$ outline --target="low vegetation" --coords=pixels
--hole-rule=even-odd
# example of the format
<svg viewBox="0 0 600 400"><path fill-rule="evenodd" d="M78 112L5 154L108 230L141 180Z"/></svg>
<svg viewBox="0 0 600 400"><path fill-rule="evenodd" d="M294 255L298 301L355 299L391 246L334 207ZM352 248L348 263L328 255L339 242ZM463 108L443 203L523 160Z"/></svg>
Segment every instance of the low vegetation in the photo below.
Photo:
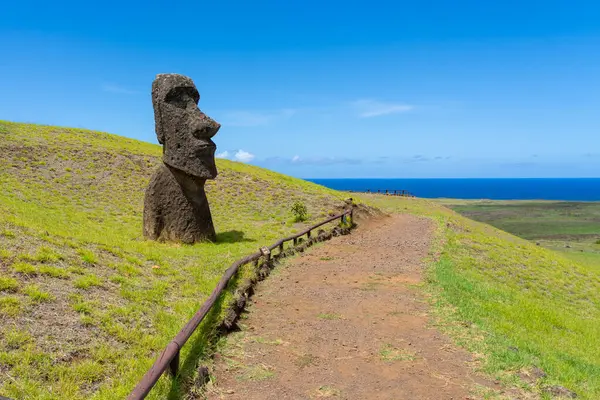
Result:
<svg viewBox="0 0 600 400"><path fill-rule="evenodd" d="M533 241L542 246L562 252L570 258L583 263L600 267L600 218L600 202L527 201L456 200L447 200L440 200L440 202L467 217L491 225L520 237Z"/></svg>
<svg viewBox="0 0 600 400"><path fill-rule="evenodd" d="M218 237L218 243L187 246L145 241L142 236L143 195L150 177L160 162L161 148L154 145L99 132L0 121L0 314L0 394L13 398L74 399L106 399L125 398L159 353L208 296L225 269L237 259L340 210L344 195L314 184L240 163L218 160L219 177L206 185ZM184 388L179 385L194 375L194 362L207 351L212 329L222 310L218 307L182 352L182 378L173 384L169 378L162 378L149 398L179 398ZM305 223L295 223L291 198L306 206ZM251 275L251 268L245 268L240 277Z"/></svg>
<svg viewBox="0 0 600 400"><path fill-rule="evenodd" d="M293 205L291 209L292 213L293 213L295 222L300 222L305 221L308 217L308 210L304 203L300 201L296 201Z"/></svg>
<svg viewBox="0 0 600 400"><path fill-rule="evenodd" d="M477 355L480 369L508 385L548 398L553 387L560 386L570 389L583 399L600 399L600 348L597 344L600 333L600 268L598 263L580 263L567 255L543 247L490 226L465 218L433 201L362 195L360 199L392 212L408 212L433 219L438 225L436 244L432 250L431 266L428 271L426 287L436 314L436 326L452 335L455 341ZM537 368L545 372L538 380L529 380L530 372Z"/></svg>
<svg viewBox="0 0 600 400"><path fill-rule="evenodd" d="M13 398L74 399L124 399L158 354L210 293L224 270L236 259L340 210L346 195L310 183L240 163L218 160L219 177L206 186L219 241L188 246L144 241L141 232L143 194L151 174L160 163L160 147L99 132L45 126L0 122L0 295L0 394ZM559 385L575 391L582 399L600 399L600 273L593 251L560 253L464 217L435 202L420 199L369 195L352 196L355 200L393 212L407 212L433 219L438 227L425 287L435 311L435 324L476 355L480 369L508 385L548 398L547 388ZM183 350L181 379L162 378L149 398L181 399L194 379L196 361L211 351L213 325L221 318L226 295ZM379 356L385 362L409 361L413 355L391 345L381 349ZM274 374L266 365L240 372L240 380L267 380ZM305 223L297 221L290 198L306 206ZM535 238L514 224L503 228L535 240L564 240L560 238ZM340 395L335 388L321 387L315 395L326 397ZM545 371L536 381L526 379L535 368ZM586 234L590 224L561 234ZM333 321L341 316L321 314L315 317ZM595 237L582 245L597 249ZM251 275L250 267L242 269L240 278ZM375 282L364 290L378 290Z"/></svg>

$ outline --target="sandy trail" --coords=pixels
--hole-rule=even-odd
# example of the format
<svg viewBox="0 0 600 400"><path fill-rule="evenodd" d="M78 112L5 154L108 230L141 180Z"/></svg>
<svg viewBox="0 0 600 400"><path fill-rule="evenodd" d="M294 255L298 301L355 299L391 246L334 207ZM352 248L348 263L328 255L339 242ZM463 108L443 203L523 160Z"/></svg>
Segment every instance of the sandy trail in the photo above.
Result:
<svg viewBox="0 0 600 400"><path fill-rule="evenodd" d="M457 348L443 334L428 326L428 306L420 291L413 286L422 280L423 258L427 256L434 226L430 221L409 215L397 215L363 224L350 235L335 238L276 268L268 279L259 284L248 311L240 323L242 331L231 334L223 351L217 355L213 373L214 378L207 388L207 399L307 399L325 397L346 399L477 399L471 392L475 383L486 384L473 374L469 365L471 358L468 353Z"/></svg>

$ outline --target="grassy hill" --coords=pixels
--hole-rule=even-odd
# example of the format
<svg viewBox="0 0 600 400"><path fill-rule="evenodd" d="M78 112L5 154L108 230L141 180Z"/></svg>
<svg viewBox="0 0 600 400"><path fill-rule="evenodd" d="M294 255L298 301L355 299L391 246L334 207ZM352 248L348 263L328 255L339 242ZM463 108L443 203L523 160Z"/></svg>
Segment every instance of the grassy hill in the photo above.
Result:
<svg viewBox="0 0 600 400"><path fill-rule="evenodd" d="M160 162L160 147L108 134L67 128L0 122L0 394L17 399L123 399L151 364L158 353L198 308L231 262L299 228L288 211L296 198L308 205L312 223L338 208L346 194L248 165L218 160L219 177L206 186L219 239L218 243L182 246L142 240L142 200L149 177ZM477 355L479 368L511 387L519 387L532 398L542 396L547 386L562 385L576 391L581 399L600 398L600 269L463 216L429 200L352 194L360 201L392 212L406 212L430 218L439 225L424 289L433 303L435 325ZM169 378L162 379L149 398L183 398L181 386L193 379L193 361L183 367L183 379L172 386ZM183 350L183 361L202 357L211 330L208 323ZM534 367L542 368L547 376L537 382L529 378Z"/></svg>
<svg viewBox="0 0 600 400"><path fill-rule="evenodd" d="M466 217L489 224L523 238L534 241L545 247L562 252L568 257L583 263L600 268L600 202L531 201L456 200L448 199L439 201Z"/></svg>
<svg viewBox="0 0 600 400"><path fill-rule="evenodd" d="M568 254L556 252L488 225L468 219L433 201L389 198L363 195L362 199L385 210L423 215L436 221L439 227L426 287L437 316L436 325L450 334L458 343L477 355L480 368L508 386L520 388L532 398L553 398L548 392L552 386L563 386L575 391L580 399L600 399L600 271L600 263L591 261L579 262ZM547 375L539 381L534 379L534 368L541 368Z"/></svg>
<svg viewBox="0 0 600 400"><path fill-rule="evenodd" d="M58 399L107 399L124 398L151 364L158 353L185 323L212 290L224 270L235 260L300 228L293 220L289 209L295 200L303 201L308 207L311 223L338 209L344 195L310 183L240 163L218 160L219 177L206 185L219 243L183 246L145 241L142 236L143 195L150 177L160 162L161 147L100 132L5 122L0 123L0 302L0 393L13 398ZM152 397L164 398L166 392L176 393L167 380L162 380ZM190 339L201 344L205 337Z"/></svg>

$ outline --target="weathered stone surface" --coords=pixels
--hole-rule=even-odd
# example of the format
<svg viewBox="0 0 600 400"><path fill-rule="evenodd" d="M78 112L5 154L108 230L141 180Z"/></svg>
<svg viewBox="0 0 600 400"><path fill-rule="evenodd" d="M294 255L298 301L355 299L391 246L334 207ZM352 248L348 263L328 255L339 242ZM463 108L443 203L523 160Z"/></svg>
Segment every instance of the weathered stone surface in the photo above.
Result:
<svg viewBox="0 0 600 400"><path fill-rule="evenodd" d="M151 179L149 186L146 192L144 208L144 236L153 240L179 241L185 243L191 243L208 240L213 241L217 238L204 188L205 180L189 175L182 171L163 163L155 173Z"/></svg>
<svg viewBox="0 0 600 400"><path fill-rule="evenodd" d="M176 74L158 74L152 85L152 99L155 117L155 127L158 140L163 146L163 164L155 173L146 192L144 206L144 237L154 240L164 240L191 243L207 240L215 241L216 237L209 206L204 189L205 179L214 179L217 175L214 155L216 147L211 139L221 126L198 109L199 94L191 78Z"/></svg>

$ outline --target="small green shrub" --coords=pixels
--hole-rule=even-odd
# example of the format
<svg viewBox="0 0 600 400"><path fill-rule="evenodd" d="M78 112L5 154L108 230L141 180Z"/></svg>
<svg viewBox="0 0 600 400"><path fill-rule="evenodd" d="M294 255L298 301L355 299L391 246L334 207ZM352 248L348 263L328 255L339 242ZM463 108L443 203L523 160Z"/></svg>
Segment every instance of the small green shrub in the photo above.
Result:
<svg viewBox="0 0 600 400"><path fill-rule="evenodd" d="M72 305L73 310L81 314L91 314L93 310L93 308L91 304L82 300L74 302Z"/></svg>
<svg viewBox="0 0 600 400"><path fill-rule="evenodd" d="M31 340L31 336L28 332L20 330L13 328L6 332L4 338L6 345L9 349L18 349Z"/></svg>
<svg viewBox="0 0 600 400"><path fill-rule="evenodd" d="M0 260L4 260L12 257L12 252L6 249L0 249Z"/></svg>
<svg viewBox="0 0 600 400"><path fill-rule="evenodd" d="M39 273L43 275L48 275L55 278L60 278L65 279L69 277L69 275L67 271L57 267L44 265L39 267Z"/></svg>
<svg viewBox="0 0 600 400"><path fill-rule="evenodd" d="M21 302L17 297L13 296L7 296L5 297L0 297L0 315L5 314L3 315L13 316L18 315L21 311Z"/></svg>
<svg viewBox="0 0 600 400"><path fill-rule="evenodd" d="M26 275L33 275L37 274L37 270L36 270L35 266L25 262L18 262L12 265L12 269L16 272Z"/></svg>
<svg viewBox="0 0 600 400"><path fill-rule="evenodd" d="M109 278L109 280L112 282L118 284L122 284L126 282L127 280L126 278L120 275L114 275Z"/></svg>
<svg viewBox="0 0 600 400"><path fill-rule="evenodd" d="M141 270L130 264L126 263L119 263L115 264L111 264L110 266L121 274L128 277L140 275L141 274Z"/></svg>
<svg viewBox="0 0 600 400"><path fill-rule="evenodd" d="M87 272L86 269L78 266L71 266L67 268L68 272L73 273L71 274L83 275Z"/></svg>
<svg viewBox="0 0 600 400"><path fill-rule="evenodd" d="M65 259L63 255L46 246L41 246L38 250L35 256L34 260L44 263L51 262L56 262Z"/></svg>
<svg viewBox="0 0 600 400"><path fill-rule="evenodd" d="M53 300L53 296L50 293L40 290L38 286L34 285L27 285L23 290L23 292L27 295L35 302L45 302Z"/></svg>
<svg viewBox="0 0 600 400"><path fill-rule="evenodd" d="M351 217L348 215L347 214L341 223L340 221L340 227L343 228L351 228L353 225Z"/></svg>
<svg viewBox="0 0 600 400"><path fill-rule="evenodd" d="M94 319L92 316L85 314L81 314L80 317L80 321L83 326L93 326L95 323Z"/></svg>
<svg viewBox="0 0 600 400"><path fill-rule="evenodd" d="M83 289L85 290L91 287L96 286L101 286L102 282L100 278L94 275L87 275L76 279L74 284L76 288Z"/></svg>
<svg viewBox="0 0 600 400"><path fill-rule="evenodd" d="M13 292L16 291L19 285L18 281L16 279L9 277L1 277L0 275L0 292L5 291L9 292Z"/></svg>
<svg viewBox="0 0 600 400"><path fill-rule="evenodd" d="M81 257L82 261L89 264L96 264L98 260L96 255L91 251L86 249L81 249L77 252Z"/></svg>
<svg viewBox="0 0 600 400"><path fill-rule="evenodd" d="M600 245L600 239L599 239L597 240L596 240L595 244Z"/></svg>
<svg viewBox="0 0 600 400"><path fill-rule="evenodd" d="M300 201L296 201L293 205L291 209L292 213L294 216L294 221L297 222L301 222L307 220L308 216L308 212L307 208L304 204L304 203Z"/></svg>
<svg viewBox="0 0 600 400"><path fill-rule="evenodd" d="M7 229L4 229L1 233L0 231L0 236L3 236L7 238L14 238L16 237L15 233Z"/></svg>

